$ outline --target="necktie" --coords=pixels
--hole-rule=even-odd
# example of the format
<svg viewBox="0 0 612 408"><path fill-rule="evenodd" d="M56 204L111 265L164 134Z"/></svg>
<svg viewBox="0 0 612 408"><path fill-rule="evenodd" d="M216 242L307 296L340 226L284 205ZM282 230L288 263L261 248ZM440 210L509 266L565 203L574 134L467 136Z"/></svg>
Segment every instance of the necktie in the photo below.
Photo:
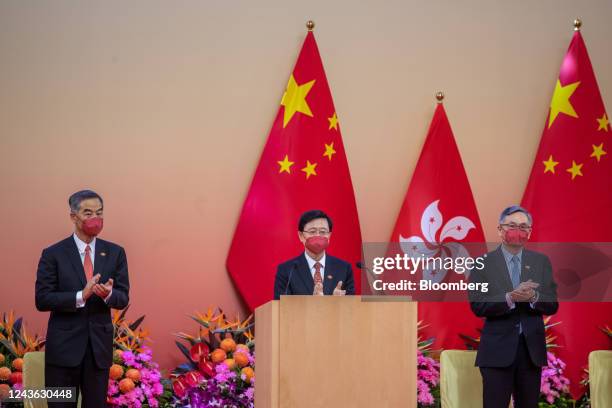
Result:
<svg viewBox="0 0 612 408"><path fill-rule="evenodd" d="M93 271L94 269L90 255L91 249L89 245L87 245L85 249L84 265L84 269L87 282L93 278Z"/></svg>
<svg viewBox="0 0 612 408"><path fill-rule="evenodd" d="M520 282L520 262L518 257L514 255L511 259L511 270L510 270L513 289L519 286Z"/></svg>
<svg viewBox="0 0 612 408"><path fill-rule="evenodd" d="M321 263L317 262L314 265L315 269L314 280L315 285L321 283L322 283L321 267L322 267Z"/></svg>

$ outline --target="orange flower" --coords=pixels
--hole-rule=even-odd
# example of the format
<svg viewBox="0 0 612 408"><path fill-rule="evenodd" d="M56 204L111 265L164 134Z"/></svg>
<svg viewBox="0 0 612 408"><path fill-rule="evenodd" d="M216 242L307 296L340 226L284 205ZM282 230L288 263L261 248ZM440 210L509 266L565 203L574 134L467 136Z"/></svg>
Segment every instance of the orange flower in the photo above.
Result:
<svg viewBox="0 0 612 408"><path fill-rule="evenodd" d="M234 340L231 338L226 338L222 340L220 344L220 348L224 350L227 353L233 352L236 348L236 344Z"/></svg>
<svg viewBox="0 0 612 408"><path fill-rule="evenodd" d="M113 364L110 368L109 372L109 376L112 380L116 380L120 379L123 375L124 372L123 367L117 364Z"/></svg>
<svg viewBox="0 0 612 408"><path fill-rule="evenodd" d="M219 348L216 348L211 354L211 359L215 364L219 363L223 361L227 358L227 355L225 351Z"/></svg>
<svg viewBox="0 0 612 408"><path fill-rule="evenodd" d="M127 393L133 390L135 387L134 381L128 378L123 378L119 383L119 388L122 393Z"/></svg>
<svg viewBox="0 0 612 408"><path fill-rule="evenodd" d="M253 369L250 367L243 367L240 374L245 376L245 381L250 384L251 381L255 374Z"/></svg>

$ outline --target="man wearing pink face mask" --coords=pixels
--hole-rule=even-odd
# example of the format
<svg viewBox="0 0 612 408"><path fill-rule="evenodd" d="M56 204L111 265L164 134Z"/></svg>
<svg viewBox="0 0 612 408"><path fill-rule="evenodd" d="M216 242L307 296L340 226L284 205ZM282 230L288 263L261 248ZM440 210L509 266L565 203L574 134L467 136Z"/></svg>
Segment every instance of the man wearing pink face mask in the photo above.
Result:
<svg viewBox="0 0 612 408"><path fill-rule="evenodd" d="M558 308L555 282L552 275L552 267L548 256L524 248L532 231L532 218L527 210L519 206L512 206L505 209L500 216L498 230L502 243L497 249L485 255L484 268L471 270L469 282L480 283L488 282L488 293L474 291L469 293L472 312L485 319L475 364L480 368L483 381L483 408L507 408L512 394L515 408L538 408L542 367L547 365L546 343L544 330L543 315L551 315L557 312Z"/></svg>
<svg viewBox="0 0 612 408"><path fill-rule="evenodd" d="M311 210L302 214L298 223L298 238L304 246L304 252L298 256L278 266L274 288L274 299L279 299L281 295L313 295L317 296L328 295L355 295L352 266L347 262L326 253L332 231L333 224L331 218L321 210Z"/></svg>
<svg viewBox="0 0 612 408"><path fill-rule="evenodd" d="M82 190L69 197L70 216L75 232L67 238L43 250L38 266L35 290L35 301L38 311L51 311L48 323L45 351L45 387L73 387L77 394L81 391L83 407L105 407L108 382L108 371L112 363L113 351L113 325L111 319L110 308L124 309L129 303L129 282L126 255L123 248L113 243L97 238L103 227L103 200L98 194L90 190ZM50 402L49 407L76 407L76 402Z"/></svg>

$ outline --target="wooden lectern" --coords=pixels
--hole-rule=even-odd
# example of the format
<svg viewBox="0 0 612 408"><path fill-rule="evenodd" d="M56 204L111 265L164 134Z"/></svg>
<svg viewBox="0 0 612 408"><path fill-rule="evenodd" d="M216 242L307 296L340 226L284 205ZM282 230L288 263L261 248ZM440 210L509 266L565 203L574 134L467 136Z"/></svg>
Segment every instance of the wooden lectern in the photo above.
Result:
<svg viewBox="0 0 612 408"><path fill-rule="evenodd" d="M416 327L417 303L407 301L384 301L366 300L356 296L283 296L280 301L270 301L255 310L256 358L255 408L373 407L408 408L416 407L416 358L417 338Z"/></svg>

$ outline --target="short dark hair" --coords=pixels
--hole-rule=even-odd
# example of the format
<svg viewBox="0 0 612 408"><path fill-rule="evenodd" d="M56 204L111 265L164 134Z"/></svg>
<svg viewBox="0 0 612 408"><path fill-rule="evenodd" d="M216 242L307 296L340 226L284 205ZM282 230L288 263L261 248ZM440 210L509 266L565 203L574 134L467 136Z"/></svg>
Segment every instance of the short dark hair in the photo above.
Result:
<svg viewBox="0 0 612 408"><path fill-rule="evenodd" d="M500 215L499 220L500 225L506 217L512 214L519 212L524 214L527 216L529 224L531 225L532 223L532 217L528 210L518 205L513 205L504 209Z"/></svg>
<svg viewBox="0 0 612 408"><path fill-rule="evenodd" d="M101 196L92 190L82 190L72 194L69 198L68 201L71 212L75 213L79 211L81 202L85 200L94 198L99 199L103 206L103 200Z"/></svg>
<svg viewBox="0 0 612 408"><path fill-rule="evenodd" d="M327 220L330 232L332 231L333 225L331 218L324 212L320 210L310 210L303 213L300 217L298 225L298 231L304 231L305 225L312 221L316 219L325 219Z"/></svg>

